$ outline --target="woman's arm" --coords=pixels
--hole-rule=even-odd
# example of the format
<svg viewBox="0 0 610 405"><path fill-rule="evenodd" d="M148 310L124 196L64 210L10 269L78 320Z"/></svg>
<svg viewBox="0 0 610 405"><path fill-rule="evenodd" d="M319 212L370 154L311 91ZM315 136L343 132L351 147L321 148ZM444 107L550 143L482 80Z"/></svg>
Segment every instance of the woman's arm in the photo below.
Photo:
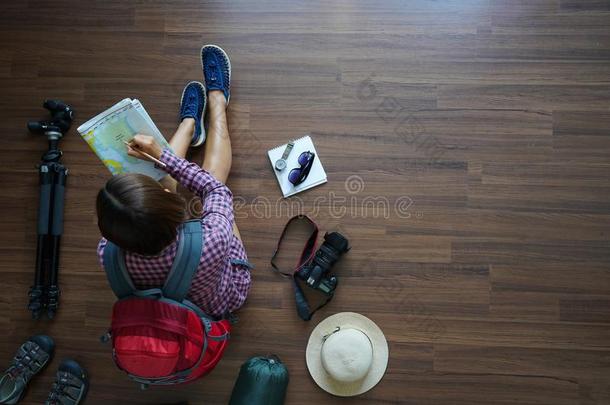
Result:
<svg viewBox="0 0 610 405"><path fill-rule="evenodd" d="M203 215L201 219L204 237L204 251L199 265L207 269L217 268L219 263L226 258L233 232L233 209L232 194L228 188L206 171L197 165L175 155L169 150L163 150L153 137L142 135L136 135L129 145L128 150L129 155L142 159L146 159L137 150L143 151L158 159L166 165L163 169L185 187L199 196L202 201ZM214 272L210 272L210 277L214 276ZM188 208L192 208L192 204L188 204Z"/></svg>
<svg viewBox="0 0 610 405"><path fill-rule="evenodd" d="M161 154L159 159L166 165L165 171L185 187L201 198L203 214L201 221L203 229L204 249L200 265L208 269L217 268L219 263L226 257L233 233L233 223L234 219L233 210L232 194L228 187L216 179L198 165L176 156L170 151L166 149ZM194 205L189 203L186 208L194 209ZM200 212L189 212L196 215Z"/></svg>

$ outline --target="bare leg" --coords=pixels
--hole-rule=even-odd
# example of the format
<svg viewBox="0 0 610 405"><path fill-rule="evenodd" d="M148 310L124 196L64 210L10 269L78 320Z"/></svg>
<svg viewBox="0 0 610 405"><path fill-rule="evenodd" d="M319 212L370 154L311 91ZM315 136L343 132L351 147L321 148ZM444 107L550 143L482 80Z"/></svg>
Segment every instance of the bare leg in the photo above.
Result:
<svg viewBox="0 0 610 405"><path fill-rule="evenodd" d="M220 181L226 183L231 168L232 160L232 151L227 122L226 109L226 100L222 91L210 91L208 95L209 121L209 126L206 139L204 161L202 167ZM234 221L233 228L234 234L241 240L239 231Z"/></svg>
<svg viewBox="0 0 610 405"><path fill-rule="evenodd" d="M209 126L206 139L204 161L202 167L220 181L226 183L230 170L232 162L232 154L231 143L228 130L226 112L226 101L222 91L210 91L208 95L209 121Z"/></svg>
<svg viewBox="0 0 610 405"><path fill-rule="evenodd" d="M169 143L174 152L175 155L184 159L185 157L192 139L195 127L195 120L192 118L185 118L180 124L178 128L170 140ZM164 187L173 192L176 192L177 188L177 182L171 176L167 176L160 181L160 182Z"/></svg>

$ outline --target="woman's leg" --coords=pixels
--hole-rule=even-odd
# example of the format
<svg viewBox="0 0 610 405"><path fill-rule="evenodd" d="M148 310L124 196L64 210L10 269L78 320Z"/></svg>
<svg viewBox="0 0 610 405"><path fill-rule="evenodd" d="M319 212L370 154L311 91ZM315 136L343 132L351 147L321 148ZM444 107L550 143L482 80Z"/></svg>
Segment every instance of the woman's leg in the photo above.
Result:
<svg viewBox="0 0 610 405"><path fill-rule="evenodd" d="M205 147L204 161L202 167L220 181L226 183L230 170L232 162L232 151L227 122L226 109L226 100L222 90L208 92L209 124Z"/></svg>
<svg viewBox="0 0 610 405"><path fill-rule="evenodd" d="M192 139L195 128L195 121L192 117L183 119L178 128L170 140L169 143L174 152L175 155L182 158L185 158ZM176 192L177 188L177 181L168 175L160 181L163 186L172 192Z"/></svg>
<svg viewBox="0 0 610 405"><path fill-rule="evenodd" d="M226 111L226 100L222 90L208 92L209 124L206 139L204 161L201 167L211 174L219 181L226 183L231 168L232 160L232 151L230 138L228 129ZM239 231L234 221L233 226L233 233L241 240Z"/></svg>
<svg viewBox="0 0 610 405"><path fill-rule="evenodd" d="M209 121L209 126L206 139L204 161L201 167L220 181L226 184L232 163L232 151L227 122L226 111L226 100L222 91L210 91L208 95ZM191 142L195 128L195 120L191 118L185 118L179 126L169 143L176 155L183 158L185 157ZM167 176L160 181L164 187L173 192L177 191L177 183L171 176ZM241 237L238 229L234 222L233 228L234 234L241 240Z"/></svg>

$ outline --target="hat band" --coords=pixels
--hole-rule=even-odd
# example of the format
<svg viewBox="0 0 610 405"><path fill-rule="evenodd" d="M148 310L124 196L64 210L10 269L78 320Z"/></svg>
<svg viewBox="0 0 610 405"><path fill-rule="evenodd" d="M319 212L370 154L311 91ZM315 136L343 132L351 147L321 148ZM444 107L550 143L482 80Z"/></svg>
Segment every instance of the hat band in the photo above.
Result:
<svg viewBox="0 0 610 405"><path fill-rule="evenodd" d="M323 343L332 335L340 331L342 327L338 326L337 325L333 331L322 336L322 343ZM373 343L367 333L360 329L353 327L348 328L360 331L368 340L371 345L372 348L374 348Z"/></svg>
<svg viewBox="0 0 610 405"><path fill-rule="evenodd" d="M336 326L335 330L329 333L324 335L322 338L322 342L324 343L329 337L335 333L339 332L341 329L341 327L340 326Z"/></svg>

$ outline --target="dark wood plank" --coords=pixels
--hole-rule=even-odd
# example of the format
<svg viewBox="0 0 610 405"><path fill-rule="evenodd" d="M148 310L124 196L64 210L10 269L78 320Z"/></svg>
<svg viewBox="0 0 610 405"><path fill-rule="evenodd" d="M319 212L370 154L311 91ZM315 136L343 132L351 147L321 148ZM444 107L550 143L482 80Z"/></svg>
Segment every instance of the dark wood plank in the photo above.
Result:
<svg viewBox="0 0 610 405"><path fill-rule="evenodd" d="M292 375L286 404L344 404L316 387L305 367L304 350L309 334L319 319L340 311L358 311L374 319L386 333L391 353L386 377L373 390L348 402L356 404L564 404L597 405L610 403L610 224L610 2L598 0L445 0L322 2L266 0L199 3L192 0L121 1L32 0L3 3L0 18L0 163L0 241L0 276L4 293L0 297L0 361L7 364L18 344L33 333L51 333L58 343L56 359L71 355L89 369L92 380L87 404L227 403L240 365L251 355L276 353L286 362ZM195 384L174 389L141 391L112 364L110 350L97 340L108 326L113 299L94 252L99 236L94 213L95 194L110 175L73 130L60 142L70 171L61 258L62 305L55 321L32 321L25 307L34 266L38 191L36 165L47 144L42 138L27 134L25 122L45 115L39 104L47 97L60 97L77 109L77 125L125 96L139 98L167 138L176 127L178 99L185 82L201 79L198 50L205 43L218 43L230 53L233 67L232 100L228 115L235 157L229 185L235 196L236 216L248 253L256 268L251 292L225 357L214 372ZM268 262L285 221L297 212L314 216L324 230L338 229L350 238L353 247L336 269L341 279L335 300L307 324L296 318L291 286L269 270ZM281 199L265 150L306 133L312 133L330 182L286 201ZM32 383L23 404L41 404L52 382L56 362ZM192 159L202 161L202 151L193 151Z"/></svg>

